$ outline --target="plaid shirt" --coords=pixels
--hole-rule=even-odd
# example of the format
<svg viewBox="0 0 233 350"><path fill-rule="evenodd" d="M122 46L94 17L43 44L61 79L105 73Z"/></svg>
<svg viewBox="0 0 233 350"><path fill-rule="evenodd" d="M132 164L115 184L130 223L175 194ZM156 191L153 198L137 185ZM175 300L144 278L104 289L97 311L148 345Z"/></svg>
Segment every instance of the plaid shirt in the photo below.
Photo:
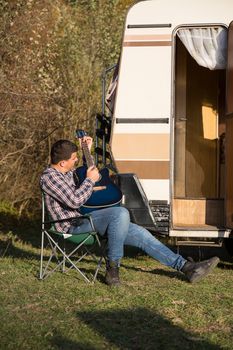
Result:
<svg viewBox="0 0 233 350"><path fill-rule="evenodd" d="M94 184L91 179L87 178L84 180L82 184L78 187L74 184L73 171L70 171L64 174L49 166L43 173L40 179L40 185L42 190L45 194L45 201L47 209L50 215L53 220L57 220L67 218L80 216L79 207L81 206L88 200L92 193ZM55 224L57 231L62 232L68 232L71 226L71 222L63 222Z"/></svg>

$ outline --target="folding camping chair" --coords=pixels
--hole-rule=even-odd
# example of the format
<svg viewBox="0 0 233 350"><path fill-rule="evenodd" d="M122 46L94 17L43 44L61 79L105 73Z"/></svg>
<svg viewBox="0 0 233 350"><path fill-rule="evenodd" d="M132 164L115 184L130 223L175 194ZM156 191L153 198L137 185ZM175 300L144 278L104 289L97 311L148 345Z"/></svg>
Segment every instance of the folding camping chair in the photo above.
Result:
<svg viewBox="0 0 233 350"><path fill-rule="evenodd" d="M88 220L91 227L91 231L78 234L70 234L58 232L55 227L55 222L61 222L75 220L75 218L71 218L58 220L50 220L46 209L44 193L42 196L42 229L41 250L40 273L39 278L42 280L46 278L59 269L64 273L72 269L79 273L86 282L95 282L98 273L101 267L103 259L106 260L105 251L107 239L100 239L94 227L91 216L87 215L78 216L76 219L81 220ZM87 275L80 267L80 262L87 256L91 256L96 265L95 272L89 279ZM97 258L93 251L98 246L100 253L100 257ZM69 252L66 251L66 246L69 245ZM46 254L48 249L50 256ZM56 264L54 267L54 260ZM48 215L48 220L46 220Z"/></svg>

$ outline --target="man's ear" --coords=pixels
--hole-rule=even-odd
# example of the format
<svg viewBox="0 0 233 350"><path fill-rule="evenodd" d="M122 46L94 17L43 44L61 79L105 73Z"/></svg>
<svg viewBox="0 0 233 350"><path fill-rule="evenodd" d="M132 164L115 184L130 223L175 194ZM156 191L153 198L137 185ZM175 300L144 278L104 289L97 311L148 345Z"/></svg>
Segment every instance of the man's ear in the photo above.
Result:
<svg viewBox="0 0 233 350"><path fill-rule="evenodd" d="M62 169L65 165L65 160L63 160L59 162L60 167L62 167Z"/></svg>

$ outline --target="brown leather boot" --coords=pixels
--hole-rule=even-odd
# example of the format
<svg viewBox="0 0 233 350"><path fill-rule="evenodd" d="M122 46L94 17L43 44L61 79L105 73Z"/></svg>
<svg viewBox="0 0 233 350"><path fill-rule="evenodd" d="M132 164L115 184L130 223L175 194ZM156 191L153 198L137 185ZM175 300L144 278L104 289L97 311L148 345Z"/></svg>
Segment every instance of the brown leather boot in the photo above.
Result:
<svg viewBox="0 0 233 350"><path fill-rule="evenodd" d="M110 286L118 286L120 285L119 272L119 265L114 262L108 262L106 266L106 270L105 279L106 284Z"/></svg>

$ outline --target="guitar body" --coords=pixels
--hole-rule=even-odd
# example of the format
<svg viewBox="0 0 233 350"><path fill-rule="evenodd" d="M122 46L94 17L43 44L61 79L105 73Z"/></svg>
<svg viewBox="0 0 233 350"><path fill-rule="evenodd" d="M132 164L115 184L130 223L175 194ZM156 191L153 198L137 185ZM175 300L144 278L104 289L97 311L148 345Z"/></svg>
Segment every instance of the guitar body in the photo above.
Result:
<svg viewBox="0 0 233 350"><path fill-rule="evenodd" d="M109 176L109 170L106 168L104 168L98 172L100 172L101 178L98 182L95 183L95 187L101 187L103 186L107 188L95 191L94 190L91 196L85 204L80 209L81 214L86 214L94 210L101 209L114 206L119 206L121 202L122 196L121 190L112 182ZM79 180L79 184L82 184L86 177L87 167L83 166L76 169L76 174Z"/></svg>

